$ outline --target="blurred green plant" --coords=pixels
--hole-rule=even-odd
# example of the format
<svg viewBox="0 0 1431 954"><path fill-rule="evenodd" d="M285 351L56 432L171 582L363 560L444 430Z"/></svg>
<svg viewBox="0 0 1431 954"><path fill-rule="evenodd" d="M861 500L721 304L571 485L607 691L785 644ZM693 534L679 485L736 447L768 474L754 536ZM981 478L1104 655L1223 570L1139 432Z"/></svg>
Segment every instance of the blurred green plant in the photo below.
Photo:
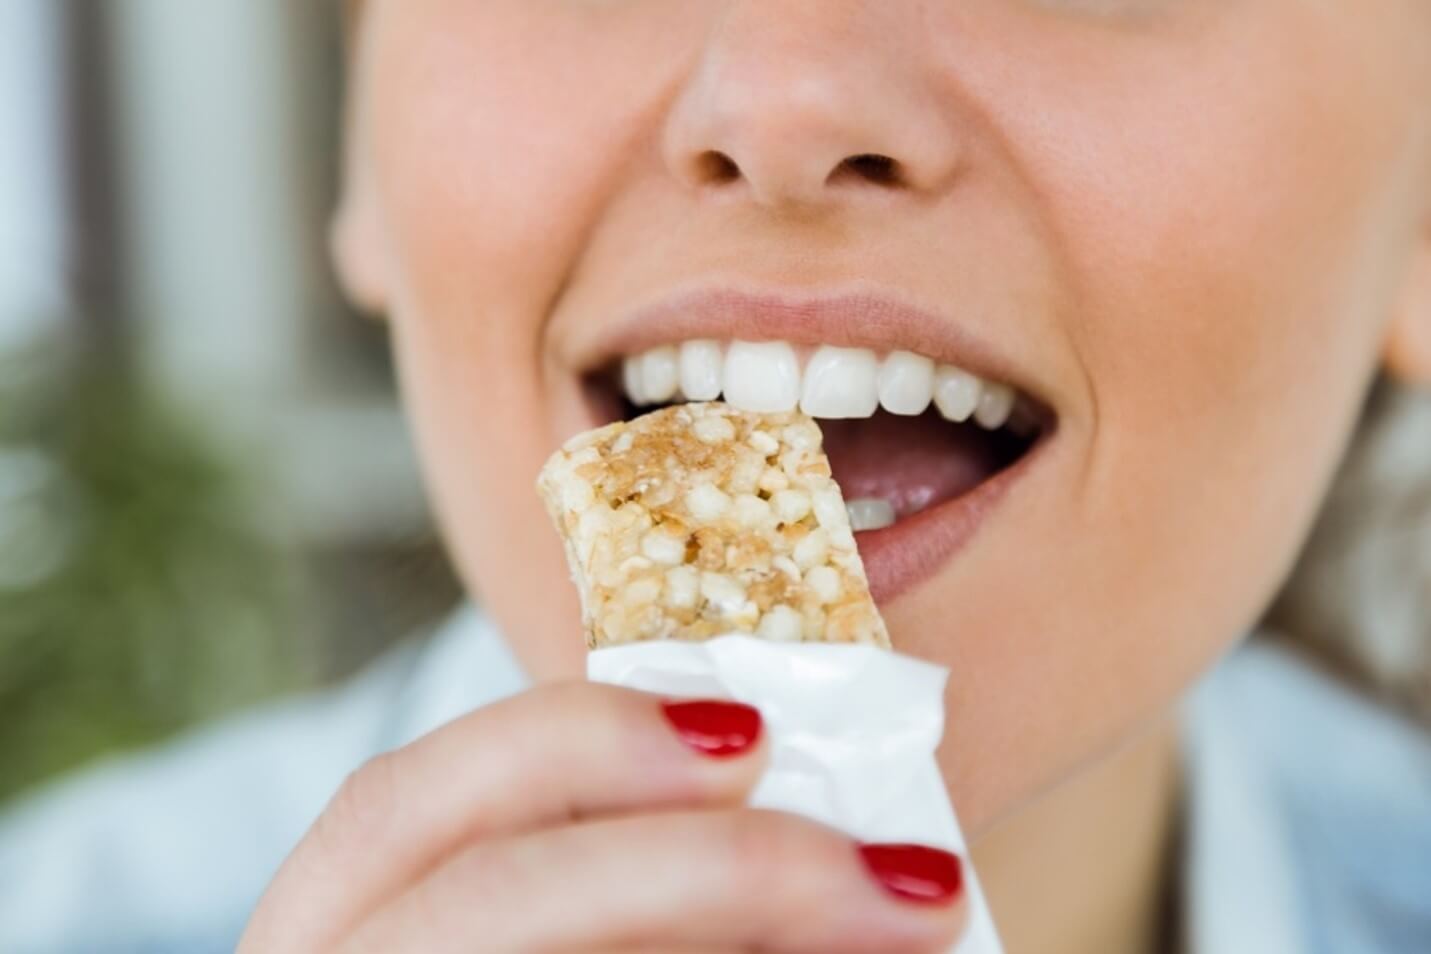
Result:
<svg viewBox="0 0 1431 954"><path fill-rule="evenodd" d="M296 634L316 635L312 588L296 548L276 531L271 508L262 507L262 474L206 438L203 427L143 388L122 362L103 354L57 357L53 348L0 357L0 800L103 752L148 744L191 724L315 680L321 640L295 638Z"/></svg>

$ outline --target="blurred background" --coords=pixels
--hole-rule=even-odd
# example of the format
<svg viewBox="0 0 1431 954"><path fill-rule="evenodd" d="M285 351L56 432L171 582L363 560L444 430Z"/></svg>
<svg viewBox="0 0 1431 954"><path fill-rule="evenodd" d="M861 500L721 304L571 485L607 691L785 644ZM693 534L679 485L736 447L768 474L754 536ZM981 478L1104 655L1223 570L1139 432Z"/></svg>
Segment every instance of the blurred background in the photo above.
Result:
<svg viewBox="0 0 1431 954"><path fill-rule="evenodd" d="M344 308L325 259L326 221L336 193L343 58L341 10L336 0L0 0L0 801L104 753L136 748L260 699L338 680L394 641L441 618L460 597L430 525L407 435L398 412L383 327Z"/></svg>

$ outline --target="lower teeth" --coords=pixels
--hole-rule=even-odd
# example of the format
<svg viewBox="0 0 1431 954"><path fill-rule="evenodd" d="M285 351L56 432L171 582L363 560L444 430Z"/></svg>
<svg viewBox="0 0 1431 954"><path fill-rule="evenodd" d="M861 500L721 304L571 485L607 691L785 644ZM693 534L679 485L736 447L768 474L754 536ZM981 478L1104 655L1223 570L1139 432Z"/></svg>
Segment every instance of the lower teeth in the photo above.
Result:
<svg viewBox="0 0 1431 954"><path fill-rule="evenodd" d="M859 498L846 502L851 528L855 532L881 529L893 525L896 521L895 509L889 501L881 498Z"/></svg>

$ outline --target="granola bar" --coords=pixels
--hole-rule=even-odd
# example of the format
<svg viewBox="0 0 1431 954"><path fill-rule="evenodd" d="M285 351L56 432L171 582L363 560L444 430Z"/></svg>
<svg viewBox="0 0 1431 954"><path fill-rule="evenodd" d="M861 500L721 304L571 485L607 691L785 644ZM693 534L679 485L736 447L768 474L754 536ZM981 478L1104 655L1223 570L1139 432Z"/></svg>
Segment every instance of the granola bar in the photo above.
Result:
<svg viewBox="0 0 1431 954"><path fill-rule="evenodd" d="M737 411L721 403L692 403L664 408L629 422L618 422L572 439L546 463L537 486L564 541L573 576L580 592L588 645L593 648L656 639L701 640L737 632L780 641L813 641L889 645L887 631L871 597L841 493L821 447L822 435L815 421L798 412L759 414Z"/></svg>

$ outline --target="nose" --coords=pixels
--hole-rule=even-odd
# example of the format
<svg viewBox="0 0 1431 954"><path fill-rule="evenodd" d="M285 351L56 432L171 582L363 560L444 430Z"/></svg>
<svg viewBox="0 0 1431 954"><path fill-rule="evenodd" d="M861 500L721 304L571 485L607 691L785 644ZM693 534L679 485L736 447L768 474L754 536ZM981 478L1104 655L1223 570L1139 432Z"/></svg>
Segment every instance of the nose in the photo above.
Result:
<svg viewBox="0 0 1431 954"><path fill-rule="evenodd" d="M907 191L938 192L954 177L960 162L960 133L952 111L926 79L920 63L920 37L896 15L902 4L821 0L735 0L711 35L698 65L674 104L663 137L665 164L683 185L704 191L746 191L750 199L765 206L820 206L857 196Z"/></svg>

